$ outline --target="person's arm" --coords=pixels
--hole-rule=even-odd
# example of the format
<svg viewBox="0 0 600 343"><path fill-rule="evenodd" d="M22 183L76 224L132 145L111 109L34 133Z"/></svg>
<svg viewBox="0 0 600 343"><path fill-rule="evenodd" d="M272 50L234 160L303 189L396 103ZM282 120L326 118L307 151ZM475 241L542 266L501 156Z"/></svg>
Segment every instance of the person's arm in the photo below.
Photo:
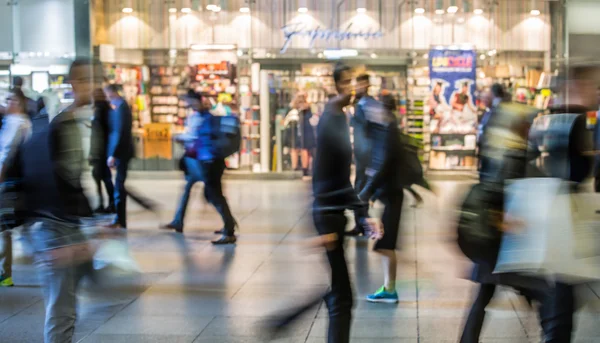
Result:
<svg viewBox="0 0 600 343"><path fill-rule="evenodd" d="M69 118L64 118L60 117L53 121L50 125L49 146L55 173L60 184L71 190L77 191L81 189L80 179L82 163L84 154L81 145L81 136L79 130L75 121ZM71 113L63 113L64 117L72 115Z"/></svg>
<svg viewBox="0 0 600 343"><path fill-rule="evenodd" d="M365 116L368 122L372 145L370 161L366 171L367 181L364 187L359 194L359 198L363 201L368 202L376 189L381 185L384 170L390 159L391 144L394 142L393 135L398 133L394 129L395 121L380 104L369 106L365 108Z"/></svg>
<svg viewBox="0 0 600 343"><path fill-rule="evenodd" d="M15 158L21 142L24 140L27 133L25 128L19 122L6 122L0 131L0 182L4 181L6 172Z"/></svg>
<svg viewBox="0 0 600 343"><path fill-rule="evenodd" d="M107 154L108 158L114 160L116 152L120 144L122 137L122 132L124 128L123 121L122 105L116 109L109 112L109 116L108 125L109 129L108 140L108 145Z"/></svg>

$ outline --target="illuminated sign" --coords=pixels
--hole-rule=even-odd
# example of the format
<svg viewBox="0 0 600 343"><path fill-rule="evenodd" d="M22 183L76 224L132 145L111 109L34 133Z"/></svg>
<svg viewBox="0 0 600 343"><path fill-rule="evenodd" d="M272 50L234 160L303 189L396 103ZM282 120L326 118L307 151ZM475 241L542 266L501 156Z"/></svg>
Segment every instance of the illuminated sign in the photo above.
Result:
<svg viewBox="0 0 600 343"><path fill-rule="evenodd" d="M359 30L353 31L352 28L353 24L351 23L347 25L345 29L328 29L318 26L315 28L308 28L306 24L301 22L297 23L293 23L283 26L281 30L283 31L285 40L283 47L281 49L280 53L285 53L289 47L294 37L299 36L310 37L309 48L312 48L317 40L330 41L330 40L341 41L356 39L365 39L365 40L382 38L384 33L379 30Z"/></svg>

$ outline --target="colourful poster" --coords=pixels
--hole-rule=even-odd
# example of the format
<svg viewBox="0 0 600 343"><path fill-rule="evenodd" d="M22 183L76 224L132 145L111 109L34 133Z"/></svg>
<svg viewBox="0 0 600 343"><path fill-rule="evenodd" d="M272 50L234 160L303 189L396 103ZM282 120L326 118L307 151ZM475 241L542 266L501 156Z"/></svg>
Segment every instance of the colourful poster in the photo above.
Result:
<svg viewBox="0 0 600 343"><path fill-rule="evenodd" d="M467 134L476 132L477 120L477 113L474 96L476 88L476 53L472 50L432 49L429 54L429 63L431 83L431 93L427 103L431 117L431 133L452 133Z"/></svg>

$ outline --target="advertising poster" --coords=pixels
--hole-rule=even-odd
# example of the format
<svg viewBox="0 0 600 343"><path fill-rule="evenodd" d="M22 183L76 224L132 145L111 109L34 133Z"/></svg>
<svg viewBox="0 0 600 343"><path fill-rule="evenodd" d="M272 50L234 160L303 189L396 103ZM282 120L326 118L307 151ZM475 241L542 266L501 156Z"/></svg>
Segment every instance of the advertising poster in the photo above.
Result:
<svg viewBox="0 0 600 343"><path fill-rule="evenodd" d="M467 134L476 132L477 120L477 113L474 96L476 88L476 51L470 50L432 49L429 54L429 63L431 83L431 93L428 100L429 109L431 116L431 133L454 133Z"/></svg>

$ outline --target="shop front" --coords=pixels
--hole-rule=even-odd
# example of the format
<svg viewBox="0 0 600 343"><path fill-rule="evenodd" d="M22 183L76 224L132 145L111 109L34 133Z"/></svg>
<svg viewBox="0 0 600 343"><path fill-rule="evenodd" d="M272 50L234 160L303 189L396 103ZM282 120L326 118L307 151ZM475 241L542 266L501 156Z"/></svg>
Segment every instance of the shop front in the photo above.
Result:
<svg viewBox="0 0 600 343"><path fill-rule="evenodd" d="M482 95L493 83L500 82L507 86L517 100L545 108L551 96L547 88L550 77L550 20L548 3L541 1L535 9L520 5L518 1L494 3L474 1L456 1L454 7L447 1L392 1L366 2L359 8L357 1L321 2L274 1L221 1L218 6L206 1L180 2L157 2L146 8L134 2L131 10L124 11L121 1L107 0L103 5L104 42L119 51L139 54L139 61L131 65L118 56L108 64L109 81L122 84L138 95L129 102L138 109L137 127L142 138L147 124L168 124L172 136L183 130L187 112L179 98L190 87L213 97L217 114L239 114L242 125L243 142L239 154L228 161L229 168L252 172L289 172L309 166L312 143L308 138L329 96L335 92L331 75L335 63L341 61L355 66L357 72L370 75L372 95L392 94L397 102L397 114L405 132L414 137L421 149L424 165L433 170L474 170L477 165L475 145L478 121L484 111ZM146 167L173 168L182 151L178 144L172 144L171 161L157 157L162 163L145 163ZM299 93L304 103L301 111L293 111ZM144 160L154 159L152 150L141 149ZM312 114L306 123L296 112L304 113L308 108ZM438 109L431 98L440 100ZM135 73L127 72L125 68L135 68Z"/></svg>

